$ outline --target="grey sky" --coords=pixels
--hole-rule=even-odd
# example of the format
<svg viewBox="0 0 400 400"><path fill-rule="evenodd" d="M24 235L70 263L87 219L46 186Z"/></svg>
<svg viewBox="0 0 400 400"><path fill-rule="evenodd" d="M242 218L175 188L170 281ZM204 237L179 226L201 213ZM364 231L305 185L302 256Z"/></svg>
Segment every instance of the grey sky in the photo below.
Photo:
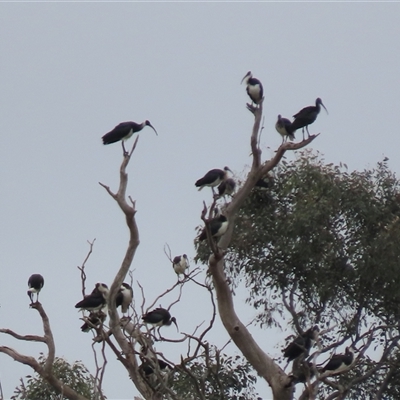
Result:
<svg viewBox="0 0 400 400"><path fill-rule="evenodd" d="M79 316L73 305L81 298L78 266L88 251L86 240L98 239L87 267L89 289L98 281L110 283L123 257L127 242L127 229L121 212L97 181L116 187L121 156L120 144L103 146L100 137L120 122L150 120L159 133L158 138L150 128L144 130L128 170L130 178L129 193L137 202L141 244L134 262L134 277L145 287L146 297L150 302L177 279L163 252L163 246L168 241L174 255L186 252L192 258L195 228L199 223L203 200L210 200L209 190L197 192L193 183L210 169L227 165L239 174L249 162L249 140L253 119L244 106L248 99L240 80L249 69L263 82L265 94L265 127L262 139L263 159L269 158L282 140L274 128L277 114L289 117L321 96L330 114L322 112L309 131L323 133L310 146L325 155L326 162L344 162L352 169L364 169L387 156L394 171L400 171L398 122L400 78L399 41L399 3L33 3L0 3L0 71L1 81L0 110L1 237L0 244L0 327L8 327L22 334L41 334L41 324L36 312L28 308L27 281L31 273L41 272L46 278L41 300L51 320L59 356L66 356L70 362L80 358L89 368L93 367L90 334L81 334ZM190 332L207 317L207 296L187 286L182 301L172 309L182 332ZM132 398L136 392L123 369L110 353L104 389L109 398ZM10 396L20 377L33 372L0 354L0 376L6 396ZM282 345L274 332L252 329L262 347L278 357ZM2 334L0 342L32 356L45 349L39 344L17 342ZM159 349L178 362L181 354L171 345L159 344ZM209 339L219 344L226 343L227 335L219 325ZM252 311L237 302L245 323L252 319ZM188 308L205 303L203 313L196 319ZM258 387L263 398L269 396L268 385L261 383ZM171 328L165 333L175 338L180 336Z"/></svg>

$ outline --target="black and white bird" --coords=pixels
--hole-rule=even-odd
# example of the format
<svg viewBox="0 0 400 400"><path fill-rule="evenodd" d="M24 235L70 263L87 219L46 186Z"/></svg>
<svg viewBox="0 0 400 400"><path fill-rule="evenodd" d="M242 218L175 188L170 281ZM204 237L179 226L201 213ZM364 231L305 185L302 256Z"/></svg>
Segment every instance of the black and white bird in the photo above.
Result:
<svg viewBox="0 0 400 400"><path fill-rule="evenodd" d="M122 140L123 149L126 154L126 152L124 145L124 141L130 138L133 134L142 130L146 126L150 126L155 132L157 136L158 134L155 128L151 125L150 121L147 120L140 124L131 121L123 122L119 124L113 129L102 137L103 143L105 145L114 143Z"/></svg>
<svg viewBox="0 0 400 400"><path fill-rule="evenodd" d="M144 361L139 367L139 368L147 377L152 374L154 373L154 368L157 362L159 368L161 372L168 372L172 370L171 366L166 362L164 360L158 359L154 361L154 363L154 364L149 361Z"/></svg>
<svg viewBox="0 0 400 400"><path fill-rule="evenodd" d="M328 371L332 373L338 373L344 370L350 366L351 366L354 361L354 351L353 347L349 346L351 347L346 347L345 354L333 355L326 365L322 368L321 373Z"/></svg>
<svg viewBox="0 0 400 400"><path fill-rule="evenodd" d="M90 295L86 295L82 300L75 305L75 308L79 308L81 310L95 311L99 311L105 307L107 303L107 298L109 291L108 286L103 283L97 283L94 289Z"/></svg>
<svg viewBox="0 0 400 400"><path fill-rule="evenodd" d="M218 187L218 193L219 197L226 196L232 196L233 192L234 193L236 185L236 183L232 178L228 178L224 180L223 180Z"/></svg>
<svg viewBox="0 0 400 400"><path fill-rule="evenodd" d="M250 70L243 78L241 82L241 83L246 82L246 89L247 93L252 101L254 103L258 105L262 103L263 97L263 88L262 84L259 79L254 78Z"/></svg>
<svg viewBox="0 0 400 400"><path fill-rule="evenodd" d="M39 294L44 285L44 279L42 275L38 274L35 274L31 275L28 281L28 286L29 288L27 292L32 304L33 302L33 293L36 293L37 297L36 298L36 302L38 302L38 300Z"/></svg>
<svg viewBox="0 0 400 400"><path fill-rule="evenodd" d="M80 328L82 332L89 332L92 328L93 330L93 326L98 327L104 322L107 316L107 314L101 311L97 311L99 312L90 312L89 316L85 318L87 319L84 323Z"/></svg>
<svg viewBox="0 0 400 400"><path fill-rule="evenodd" d="M284 357L288 358L288 363L293 360L302 355L307 355L318 335L319 330L318 326L314 326L306 331L301 335L295 338L283 351Z"/></svg>
<svg viewBox="0 0 400 400"><path fill-rule="evenodd" d="M317 98L316 101L315 106L309 106L302 109L296 114L293 117L295 118L292 124L292 128L294 132L302 127L303 137L304 141L304 127L310 137L308 129L308 125L312 124L316 120L321 108L321 104L328 114L328 111L322 102L321 98Z"/></svg>
<svg viewBox="0 0 400 400"><path fill-rule="evenodd" d="M217 186L223 181L228 178L227 177L227 171L232 171L226 165L223 170L219 169L213 169L209 171L201 178L196 181L195 186L199 188L199 192L203 187L207 186L212 188L212 189Z"/></svg>
<svg viewBox="0 0 400 400"><path fill-rule="evenodd" d="M217 217L212 219L209 224L211 235L214 238L218 238L222 236L227 230L229 222L225 216L221 214ZM199 242L200 241L204 241L207 237L207 233L206 228L204 228L198 237Z"/></svg>
<svg viewBox="0 0 400 400"><path fill-rule="evenodd" d="M167 310L163 308L156 308L156 309L145 314L142 317L143 322L147 324L150 324L156 327L166 326L170 326L173 322L174 323L178 331L178 326L175 317L171 317L171 315L168 310Z"/></svg>
<svg viewBox="0 0 400 400"><path fill-rule="evenodd" d="M133 299L133 291L132 287L128 284L126 283L122 283L121 287L117 295L116 300L116 307L117 307L121 306L121 310L124 315L128 310L129 306L131 303Z"/></svg>
<svg viewBox="0 0 400 400"><path fill-rule="evenodd" d="M283 142L288 140L288 139L292 141L295 139L294 132L291 121L290 120L286 118L282 118L279 114L278 117L275 127L277 131L282 137L282 144Z"/></svg>
<svg viewBox="0 0 400 400"><path fill-rule="evenodd" d="M190 266L189 265L188 258L186 254L185 254L178 256L174 257L172 264L174 270L177 275L184 274L186 269Z"/></svg>

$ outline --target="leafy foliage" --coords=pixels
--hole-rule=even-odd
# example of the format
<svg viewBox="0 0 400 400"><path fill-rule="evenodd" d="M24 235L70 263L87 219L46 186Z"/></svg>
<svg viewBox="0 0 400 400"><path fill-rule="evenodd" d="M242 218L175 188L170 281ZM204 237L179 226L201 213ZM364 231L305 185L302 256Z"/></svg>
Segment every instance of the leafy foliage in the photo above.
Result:
<svg viewBox="0 0 400 400"><path fill-rule="evenodd" d="M72 364L68 363L65 359L56 357L53 364L54 375L65 384L69 386L77 392L89 399L95 400L100 398L98 391L94 384L95 380L86 367L78 360ZM40 399L53 400L60 400L65 398L62 394L58 394L51 385L49 385L40 375L36 374L33 376L27 376L26 384L21 378L21 384L14 390L14 394L10 400L36 400ZM42 353L37 361L43 366L46 360Z"/></svg>
<svg viewBox="0 0 400 400"><path fill-rule="evenodd" d="M194 360L177 366L177 372L174 376L171 388L180 398L189 399L198 399L200 393L205 398L209 400L219 400L223 399L238 400L254 400L256 395L254 386L257 378L252 374L252 368L249 363L239 356L229 356L222 354L216 349L214 349L214 355L206 360Z"/></svg>
<svg viewBox="0 0 400 400"><path fill-rule="evenodd" d="M375 169L349 173L344 166L326 165L315 155L304 153L294 162L282 162L277 169L272 187L266 192L255 188L238 218L232 252L228 258L228 268L235 278L242 274L250 291L249 301L257 308L270 309L271 300L279 302L279 295L293 289L296 293L296 303L300 305L305 315L312 315L313 320L324 322L336 317L338 311L357 309L360 305L389 323L397 317L400 300L400 246L396 245L400 230L400 185L393 173L389 171L386 161L379 163Z"/></svg>

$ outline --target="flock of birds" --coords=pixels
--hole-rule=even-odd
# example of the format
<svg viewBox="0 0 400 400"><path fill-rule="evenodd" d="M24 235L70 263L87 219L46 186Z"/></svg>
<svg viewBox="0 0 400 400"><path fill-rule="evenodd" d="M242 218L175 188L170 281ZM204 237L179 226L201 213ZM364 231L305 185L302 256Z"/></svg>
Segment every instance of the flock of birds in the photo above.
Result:
<svg viewBox="0 0 400 400"><path fill-rule="evenodd" d="M75 308L90 312L81 328L84 333L100 326L105 320L107 312L107 301L109 293L108 285L102 283L97 283L91 293L76 304ZM295 140L295 131L302 128L304 141L304 128L309 136L308 126L316 120L322 106L327 111L320 98L316 98L315 106L309 106L302 109L295 115L292 121L279 115L275 127L282 136L282 143L286 140ZM222 169L212 169L194 183L199 191L206 187L211 187L214 197L220 198L226 196L232 196L236 187L235 181L226 174L231 171L227 166ZM130 121L121 123L102 137L103 145L115 143L121 141L124 155L128 154L123 143L146 126L150 127L159 135L148 119L140 124ZM283 350L284 356L288 359L288 363L301 356L307 356L318 334L318 327L313 327L298 337ZM171 316L168 310L160 307L143 315L142 319L145 324L149 324L155 327L168 326L174 323L178 329L176 318ZM241 80L246 82L246 90L253 104L260 105L264 99L262 83L249 72ZM354 352L352 348L347 348L345 355L334 355L322 369L321 372L329 371L338 372L350 365L354 358ZM133 299L133 290L129 284L123 283L116 297L116 306L121 308L122 314L126 314ZM219 214L209 221L209 228L212 238L217 239L227 232L228 222L226 216ZM33 274L28 281L28 294L33 304L33 294L36 294L36 302L38 302L40 292L44 284L44 277L39 274ZM175 257L172 261L173 269L178 276L184 274L189 265L187 254ZM153 367L145 361L142 365L144 372L147 376L153 372ZM207 239L207 231L205 227L197 238L200 242ZM167 368L168 364L161 360L157 360L160 369ZM306 381L301 377L297 377L297 382ZM218 195L214 190L217 186ZM258 186L264 186L261 182Z"/></svg>
<svg viewBox="0 0 400 400"><path fill-rule="evenodd" d="M284 356L287 360L288 365L292 361L301 358L301 362L307 357L311 348L317 339L319 332L318 326L313 326L302 334L297 337L282 351ZM337 374L349 368L354 363L354 348L351 346L346 348L344 354L336 354L332 356L322 368L317 368L320 373L330 372L328 374ZM296 376L292 378L295 383L303 383L307 382L307 379L311 379L315 373L312 363L307 362L306 364L307 368L301 368L300 373Z"/></svg>
<svg viewBox="0 0 400 400"><path fill-rule="evenodd" d="M314 106L309 106L302 109L292 117L294 118L293 122L286 118L282 118L279 114L275 127L282 137L282 143L286 140L294 140L296 130L302 128L303 138L304 141L304 130L305 128L309 137L310 135L307 127L312 124L316 119L320 111L321 106L328 112L326 108L322 102L321 98L317 98ZM261 104L263 100L263 86L259 79L253 77L253 76L250 70L241 81L246 81L246 89L249 96L253 103L257 105Z"/></svg>

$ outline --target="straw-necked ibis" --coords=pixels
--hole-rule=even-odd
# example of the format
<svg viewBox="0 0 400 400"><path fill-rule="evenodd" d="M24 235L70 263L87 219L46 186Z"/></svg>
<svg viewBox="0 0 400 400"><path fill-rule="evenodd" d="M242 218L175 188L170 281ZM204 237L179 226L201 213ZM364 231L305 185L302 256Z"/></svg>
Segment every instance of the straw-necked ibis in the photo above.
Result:
<svg viewBox="0 0 400 400"><path fill-rule="evenodd" d="M82 310L94 311L98 311L102 309L102 308L106 306L107 298L109 291L108 286L103 283L97 283L94 289L90 295L86 295L82 300L75 305L75 308L78 308Z"/></svg>
<svg viewBox="0 0 400 400"><path fill-rule="evenodd" d="M333 355L332 357L322 369L321 371L322 373L328 371L332 373L337 373L342 371L347 368L353 363L354 359L354 349L350 346L351 347L346 347L346 349L345 354Z"/></svg>
<svg viewBox="0 0 400 400"><path fill-rule="evenodd" d="M172 265L174 270L177 275L184 274L186 269L190 266L189 265L188 258L186 254L185 254L178 256L174 257Z"/></svg>
<svg viewBox="0 0 400 400"><path fill-rule="evenodd" d="M303 137L304 141L304 129L305 127L309 137L310 135L308 129L308 125L312 124L316 120L321 108L321 104L328 114L328 112L326 108L322 102L321 98L317 98L316 101L315 106L309 106L304 108L292 117L296 118L292 123L292 128L294 132L302 127Z"/></svg>
<svg viewBox="0 0 400 400"><path fill-rule="evenodd" d="M37 297L36 298L36 302L38 302L38 299L39 293L44 285L44 279L42 275L38 274L35 274L31 275L28 281L28 286L29 288L27 292L27 293L30 298L32 304L33 302L33 293L36 293Z"/></svg>
<svg viewBox="0 0 400 400"><path fill-rule="evenodd" d="M133 291L132 287L128 284L126 283L122 283L121 287L117 295L116 300L116 307L117 307L121 306L121 310L124 315L128 310L129 306L131 303L133 299Z"/></svg>
<svg viewBox="0 0 400 400"><path fill-rule="evenodd" d="M151 325L159 327L164 326L169 326L173 323L174 323L178 331L178 326L175 317L171 317L171 315L168 310L167 310L163 308L156 308L156 309L147 313L142 316L142 320L147 324L151 324Z"/></svg>
<svg viewBox="0 0 400 400"><path fill-rule="evenodd" d="M250 70L243 78L241 82L242 84L244 80L246 83L246 89L247 93L252 101L254 103L258 105L262 102L263 98L263 88L262 84L259 79L254 78Z"/></svg>
<svg viewBox="0 0 400 400"><path fill-rule="evenodd" d="M209 224L211 235L213 238L217 238L222 236L226 231L228 227L228 223L229 223L225 215L220 215L217 217L212 219ZM207 236L206 228L204 228L198 237L198 240L201 241L206 240Z"/></svg>
<svg viewBox="0 0 400 400"><path fill-rule="evenodd" d="M161 372L166 372L172 370L171 366L166 362L164 360L158 359L151 362L149 361L144 361L139 367L140 370L147 376L148 376L154 373L154 368L157 362L159 368Z"/></svg>
<svg viewBox="0 0 400 400"><path fill-rule="evenodd" d="M126 152L124 145L124 141L130 138L133 134L142 130L146 126L150 126L155 132L157 136L158 134L155 128L151 125L150 121L147 120L140 124L131 121L123 122L119 124L113 129L102 137L103 143L105 145L114 143L122 140L122 145L125 154Z"/></svg>
<svg viewBox="0 0 400 400"><path fill-rule="evenodd" d="M301 363L297 371L290 376L291 380L291 384L304 383L313 378L315 374L314 367L313 369L313 364L310 362L303 362L305 363Z"/></svg>
<svg viewBox="0 0 400 400"><path fill-rule="evenodd" d="M85 318L87 319L84 323L80 328L82 332L89 332L92 328L93 330L93 326L98 327L104 322L107 316L107 314L103 312L99 311L100 312L90 312L89 316Z"/></svg>
<svg viewBox="0 0 400 400"><path fill-rule="evenodd" d="M227 179L227 171L232 171L226 165L223 170L219 169L213 169L209 171L201 178L196 181L195 186L199 188L199 192L203 187L207 186L212 188L213 189L214 187L219 185L223 180Z"/></svg>
<svg viewBox="0 0 400 400"><path fill-rule="evenodd" d="M286 138L286 142L288 139L292 141L295 139L294 132L291 121L290 120L286 118L282 118L279 114L278 117L275 127L277 131L282 137L282 144Z"/></svg>
<svg viewBox="0 0 400 400"><path fill-rule="evenodd" d="M224 180L223 180L218 187L218 193L219 197L226 196L232 196L233 192L234 193L236 185L236 183L233 179L229 178Z"/></svg>
<svg viewBox="0 0 400 400"><path fill-rule="evenodd" d="M283 351L284 357L288 358L288 363L303 354L307 355L318 335L319 330L318 326L314 326L306 331L301 335L295 338Z"/></svg>

